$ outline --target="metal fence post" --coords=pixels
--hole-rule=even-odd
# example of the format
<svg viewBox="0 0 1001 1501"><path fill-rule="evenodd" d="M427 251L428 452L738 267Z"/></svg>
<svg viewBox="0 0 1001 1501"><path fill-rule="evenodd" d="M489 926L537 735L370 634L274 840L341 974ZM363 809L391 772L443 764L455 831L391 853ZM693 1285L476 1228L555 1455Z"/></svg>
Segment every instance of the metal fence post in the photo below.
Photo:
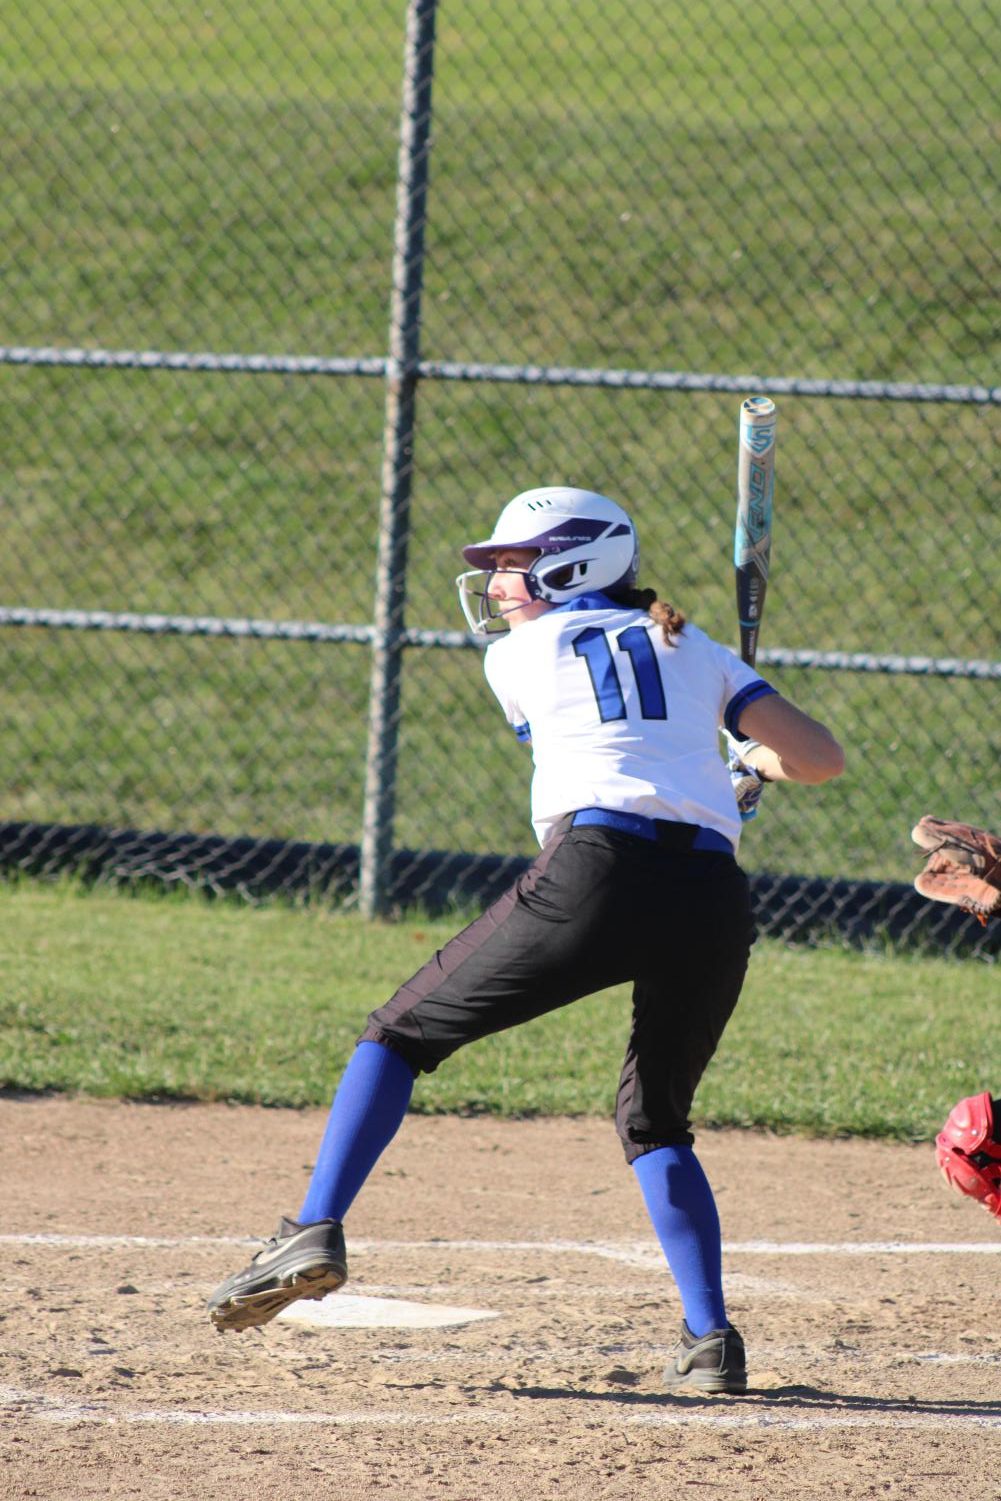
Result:
<svg viewBox="0 0 1001 1501"><path fill-rule="evenodd" d="M365 917L373 917L386 910L393 841L408 539L420 339L420 323L430 139L436 0L411 0L408 6L396 205L389 352L387 375L380 517L360 872L360 909Z"/></svg>

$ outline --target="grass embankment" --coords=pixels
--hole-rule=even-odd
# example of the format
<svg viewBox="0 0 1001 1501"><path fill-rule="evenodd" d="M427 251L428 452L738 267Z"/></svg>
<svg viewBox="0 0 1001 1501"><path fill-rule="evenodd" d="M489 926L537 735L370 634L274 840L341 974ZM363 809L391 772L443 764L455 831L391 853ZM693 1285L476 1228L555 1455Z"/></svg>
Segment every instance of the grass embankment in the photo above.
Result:
<svg viewBox="0 0 1001 1501"><path fill-rule="evenodd" d="M184 896L150 897L22 883L0 888L4 991L0 1007L0 1086L127 1097L249 1101L292 1106L325 1105L367 1015L456 930L457 922L419 920L368 926L355 916L271 905L260 909ZM889 953L789 947L764 940L755 948L744 996L696 1098L696 1122L816 1134L855 1133L924 1140L956 1099L1001 1079L1001 1051L994 1033L976 1024L996 1004L996 965ZM416 1085L413 1106L418 1111L610 1115L628 1023L628 993L621 987L465 1050Z"/></svg>

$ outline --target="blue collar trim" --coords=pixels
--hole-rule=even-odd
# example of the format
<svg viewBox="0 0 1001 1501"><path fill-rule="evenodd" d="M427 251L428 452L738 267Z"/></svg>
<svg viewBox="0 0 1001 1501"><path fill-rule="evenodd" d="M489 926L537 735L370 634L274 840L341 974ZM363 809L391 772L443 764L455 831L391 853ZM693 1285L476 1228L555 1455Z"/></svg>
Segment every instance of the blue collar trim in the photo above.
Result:
<svg viewBox="0 0 1001 1501"><path fill-rule="evenodd" d="M601 591L591 591L577 596L573 599L554 606L554 611L603 610L619 608L611 598Z"/></svg>

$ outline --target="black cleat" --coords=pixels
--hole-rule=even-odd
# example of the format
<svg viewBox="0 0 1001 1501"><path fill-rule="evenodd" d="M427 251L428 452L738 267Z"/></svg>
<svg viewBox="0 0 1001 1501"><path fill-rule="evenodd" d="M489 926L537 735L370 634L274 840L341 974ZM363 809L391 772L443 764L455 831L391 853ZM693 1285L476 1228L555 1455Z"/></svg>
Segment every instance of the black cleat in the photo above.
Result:
<svg viewBox="0 0 1001 1501"><path fill-rule="evenodd" d="M220 1332L230 1330L237 1332L267 1323L287 1306L300 1299L318 1300L342 1286L347 1276L346 1252L342 1224L328 1219L304 1225L283 1216L275 1233L254 1256L247 1267L226 1279L213 1293L207 1304L210 1320Z"/></svg>
<svg viewBox="0 0 1001 1501"><path fill-rule="evenodd" d="M744 1394L747 1389L746 1357L742 1337L733 1326L711 1331L697 1339L683 1321L680 1341L673 1358L663 1374L664 1385L670 1391L686 1389L707 1393Z"/></svg>

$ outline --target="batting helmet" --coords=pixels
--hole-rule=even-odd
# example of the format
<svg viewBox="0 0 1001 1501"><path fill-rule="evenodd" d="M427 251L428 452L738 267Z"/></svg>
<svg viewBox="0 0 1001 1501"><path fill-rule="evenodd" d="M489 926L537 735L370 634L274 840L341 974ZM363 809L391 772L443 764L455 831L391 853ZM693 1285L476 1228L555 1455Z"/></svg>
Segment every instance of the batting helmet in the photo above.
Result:
<svg viewBox="0 0 1001 1501"><path fill-rule="evenodd" d="M599 493L568 486L555 486L528 490L514 497L503 509L489 539L463 547L463 557L479 572L492 572L499 551L507 549L531 549L539 554L526 571L526 584L530 597L561 605L588 591L613 591L635 585L639 559L636 529L627 512L618 503ZM458 581L463 600L469 574L463 574ZM475 629L486 629L489 622L481 618L471 621Z"/></svg>

